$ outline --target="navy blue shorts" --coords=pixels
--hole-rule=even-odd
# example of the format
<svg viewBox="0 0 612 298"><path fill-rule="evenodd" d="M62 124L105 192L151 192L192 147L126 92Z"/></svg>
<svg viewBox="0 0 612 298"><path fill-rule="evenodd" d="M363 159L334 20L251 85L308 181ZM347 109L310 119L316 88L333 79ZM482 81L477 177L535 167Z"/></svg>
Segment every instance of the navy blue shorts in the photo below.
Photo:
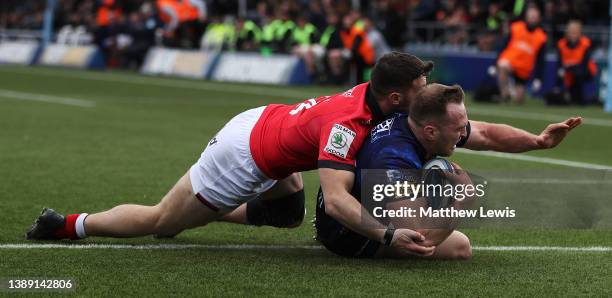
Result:
<svg viewBox="0 0 612 298"><path fill-rule="evenodd" d="M337 221L325 213L324 198L320 188L317 197L315 225L316 231L316 239L320 242L330 251L341 256L357 258L371 258L375 256L381 245L378 241L371 240L366 237L354 232Z"/></svg>

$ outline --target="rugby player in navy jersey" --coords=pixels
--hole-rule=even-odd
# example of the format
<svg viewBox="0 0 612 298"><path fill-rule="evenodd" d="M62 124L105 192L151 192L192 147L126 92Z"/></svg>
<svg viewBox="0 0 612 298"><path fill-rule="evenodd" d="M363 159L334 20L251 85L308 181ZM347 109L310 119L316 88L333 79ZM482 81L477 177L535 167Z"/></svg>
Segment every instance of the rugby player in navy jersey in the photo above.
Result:
<svg viewBox="0 0 612 298"><path fill-rule="evenodd" d="M435 156L451 156L456 146L479 150L487 149L510 152L520 152L530 150L535 135L506 125L469 121L464 103L464 94L460 86L447 86L439 84L430 84L421 90L410 104L410 114L396 114L374 128L364 142L357 156L354 186L351 193L355 199L360 200L362 170L373 169L395 170L410 169L421 169L426 162ZM323 193L319 190L315 223L318 240L333 253L349 257L414 257L415 255L405 251L401 251L356 233L329 216L325 209L326 205ZM415 229L427 238L423 243L427 246L435 246L434 254L420 257L440 259L468 259L472 255L470 241L465 234L451 229ZM564 122L550 125L543 133L558 130L557 126L563 126L569 131L580 124L581 118L571 118ZM454 178L469 182L468 175L464 172ZM393 228L388 228L386 239L393 239ZM455 170L460 170L459 165L453 164ZM396 181L386 181L392 184Z"/></svg>
<svg viewBox="0 0 612 298"><path fill-rule="evenodd" d="M433 253L433 248L415 244L425 238L411 229L394 229L394 239L385 238L387 228L371 218L373 224L366 228L362 225L361 206L349 193L353 186L356 154L372 128L394 113L407 111L416 94L426 85L426 77L433 68L433 63L405 53L392 52L382 57L373 68L370 82L358 85L342 93L310 99L293 105L273 104L248 110L234 117L213 137L197 160L156 205L123 204L98 213L73 213L65 216L46 207L26 233L26 238L32 240L82 239L86 237L138 237L148 235L171 237L185 230L203 226L213 221L223 221L253 225L291 228L301 225L305 212L303 183L300 172L318 169L320 183L325 194L327 214L365 236L411 252L426 255ZM541 136L529 135L517 150L521 151L554 147L566 136L569 124L557 123L549 126ZM497 127L482 124L479 144L484 148L495 150L501 146L493 134L490 138L485 127Z"/></svg>

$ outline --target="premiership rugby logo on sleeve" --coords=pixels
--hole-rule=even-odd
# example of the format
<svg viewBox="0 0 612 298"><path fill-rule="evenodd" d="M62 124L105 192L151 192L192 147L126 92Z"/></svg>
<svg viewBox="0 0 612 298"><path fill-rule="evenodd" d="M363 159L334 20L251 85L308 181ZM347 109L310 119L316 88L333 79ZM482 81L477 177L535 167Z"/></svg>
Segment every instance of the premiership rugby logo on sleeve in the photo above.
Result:
<svg viewBox="0 0 612 298"><path fill-rule="evenodd" d="M354 131L347 128L339 124L334 124L330 132L328 141L326 146L324 149L325 152L332 154L345 159L347 155L351 145L356 135Z"/></svg>

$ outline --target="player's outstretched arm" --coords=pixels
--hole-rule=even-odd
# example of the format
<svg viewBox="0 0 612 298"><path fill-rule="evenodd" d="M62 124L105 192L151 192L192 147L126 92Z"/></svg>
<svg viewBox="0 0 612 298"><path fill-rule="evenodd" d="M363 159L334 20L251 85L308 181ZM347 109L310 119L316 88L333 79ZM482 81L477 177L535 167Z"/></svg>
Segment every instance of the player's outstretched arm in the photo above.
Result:
<svg viewBox="0 0 612 298"><path fill-rule="evenodd" d="M562 122L548 125L539 135L535 135L523 130L504 124L497 124L478 121L470 121L471 127L471 133L464 147L473 150L489 150L501 152L517 153L540 149L546 149L553 148L560 144L570 131L582 123L582 117L572 117Z"/></svg>
<svg viewBox="0 0 612 298"><path fill-rule="evenodd" d="M353 185L354 179L354 173L343 170L337 170L329 168L320 168L319 173L321 186L323 193L326 213L350 229L371 239L384 243L384 235L387 228L371 217L368 213L361 205L349 192ZM395 231L391 246L404 249L409 253L420 256L428 256L434 253L435 246L424 246L418 243L424 241L426 237L415 231L407 229L399 229Z"/></svg>

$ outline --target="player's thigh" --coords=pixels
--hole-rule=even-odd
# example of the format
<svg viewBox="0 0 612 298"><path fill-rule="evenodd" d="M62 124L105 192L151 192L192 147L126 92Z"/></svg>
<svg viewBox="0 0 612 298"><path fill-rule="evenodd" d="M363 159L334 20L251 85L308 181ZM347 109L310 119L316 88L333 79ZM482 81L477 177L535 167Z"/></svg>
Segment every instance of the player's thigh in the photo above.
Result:
<svg viewBox="0 0 612 298"><path fill-rule="evenodd" d="M289 176L276 182L274 186L265 192L260 195L260 198L264 200L275 199L280 198L296 193L304 188L301 173L294 173Z"/></svg>
<svg viewBox="0 0 612 298"><path fill-rule="evenodd" d="M443 241L436 248L433 255L425 257L416 256L404 250L393 247L381 246L376 256L384 258L403 258L412 259L416 258L431 259L469 259L472 255L471 245L468 237L464 234L455 230Z"/></svg>
<svg viewBox="0 0 612 298"><path fill-rule="evenodd" d="M193 191L189 173L185 173L178 181L168 193L164 197L156 207L159 208L159 223L170 228L185 229L201 226L217 219L222 214L208 207L197 199Z"/></svg>

